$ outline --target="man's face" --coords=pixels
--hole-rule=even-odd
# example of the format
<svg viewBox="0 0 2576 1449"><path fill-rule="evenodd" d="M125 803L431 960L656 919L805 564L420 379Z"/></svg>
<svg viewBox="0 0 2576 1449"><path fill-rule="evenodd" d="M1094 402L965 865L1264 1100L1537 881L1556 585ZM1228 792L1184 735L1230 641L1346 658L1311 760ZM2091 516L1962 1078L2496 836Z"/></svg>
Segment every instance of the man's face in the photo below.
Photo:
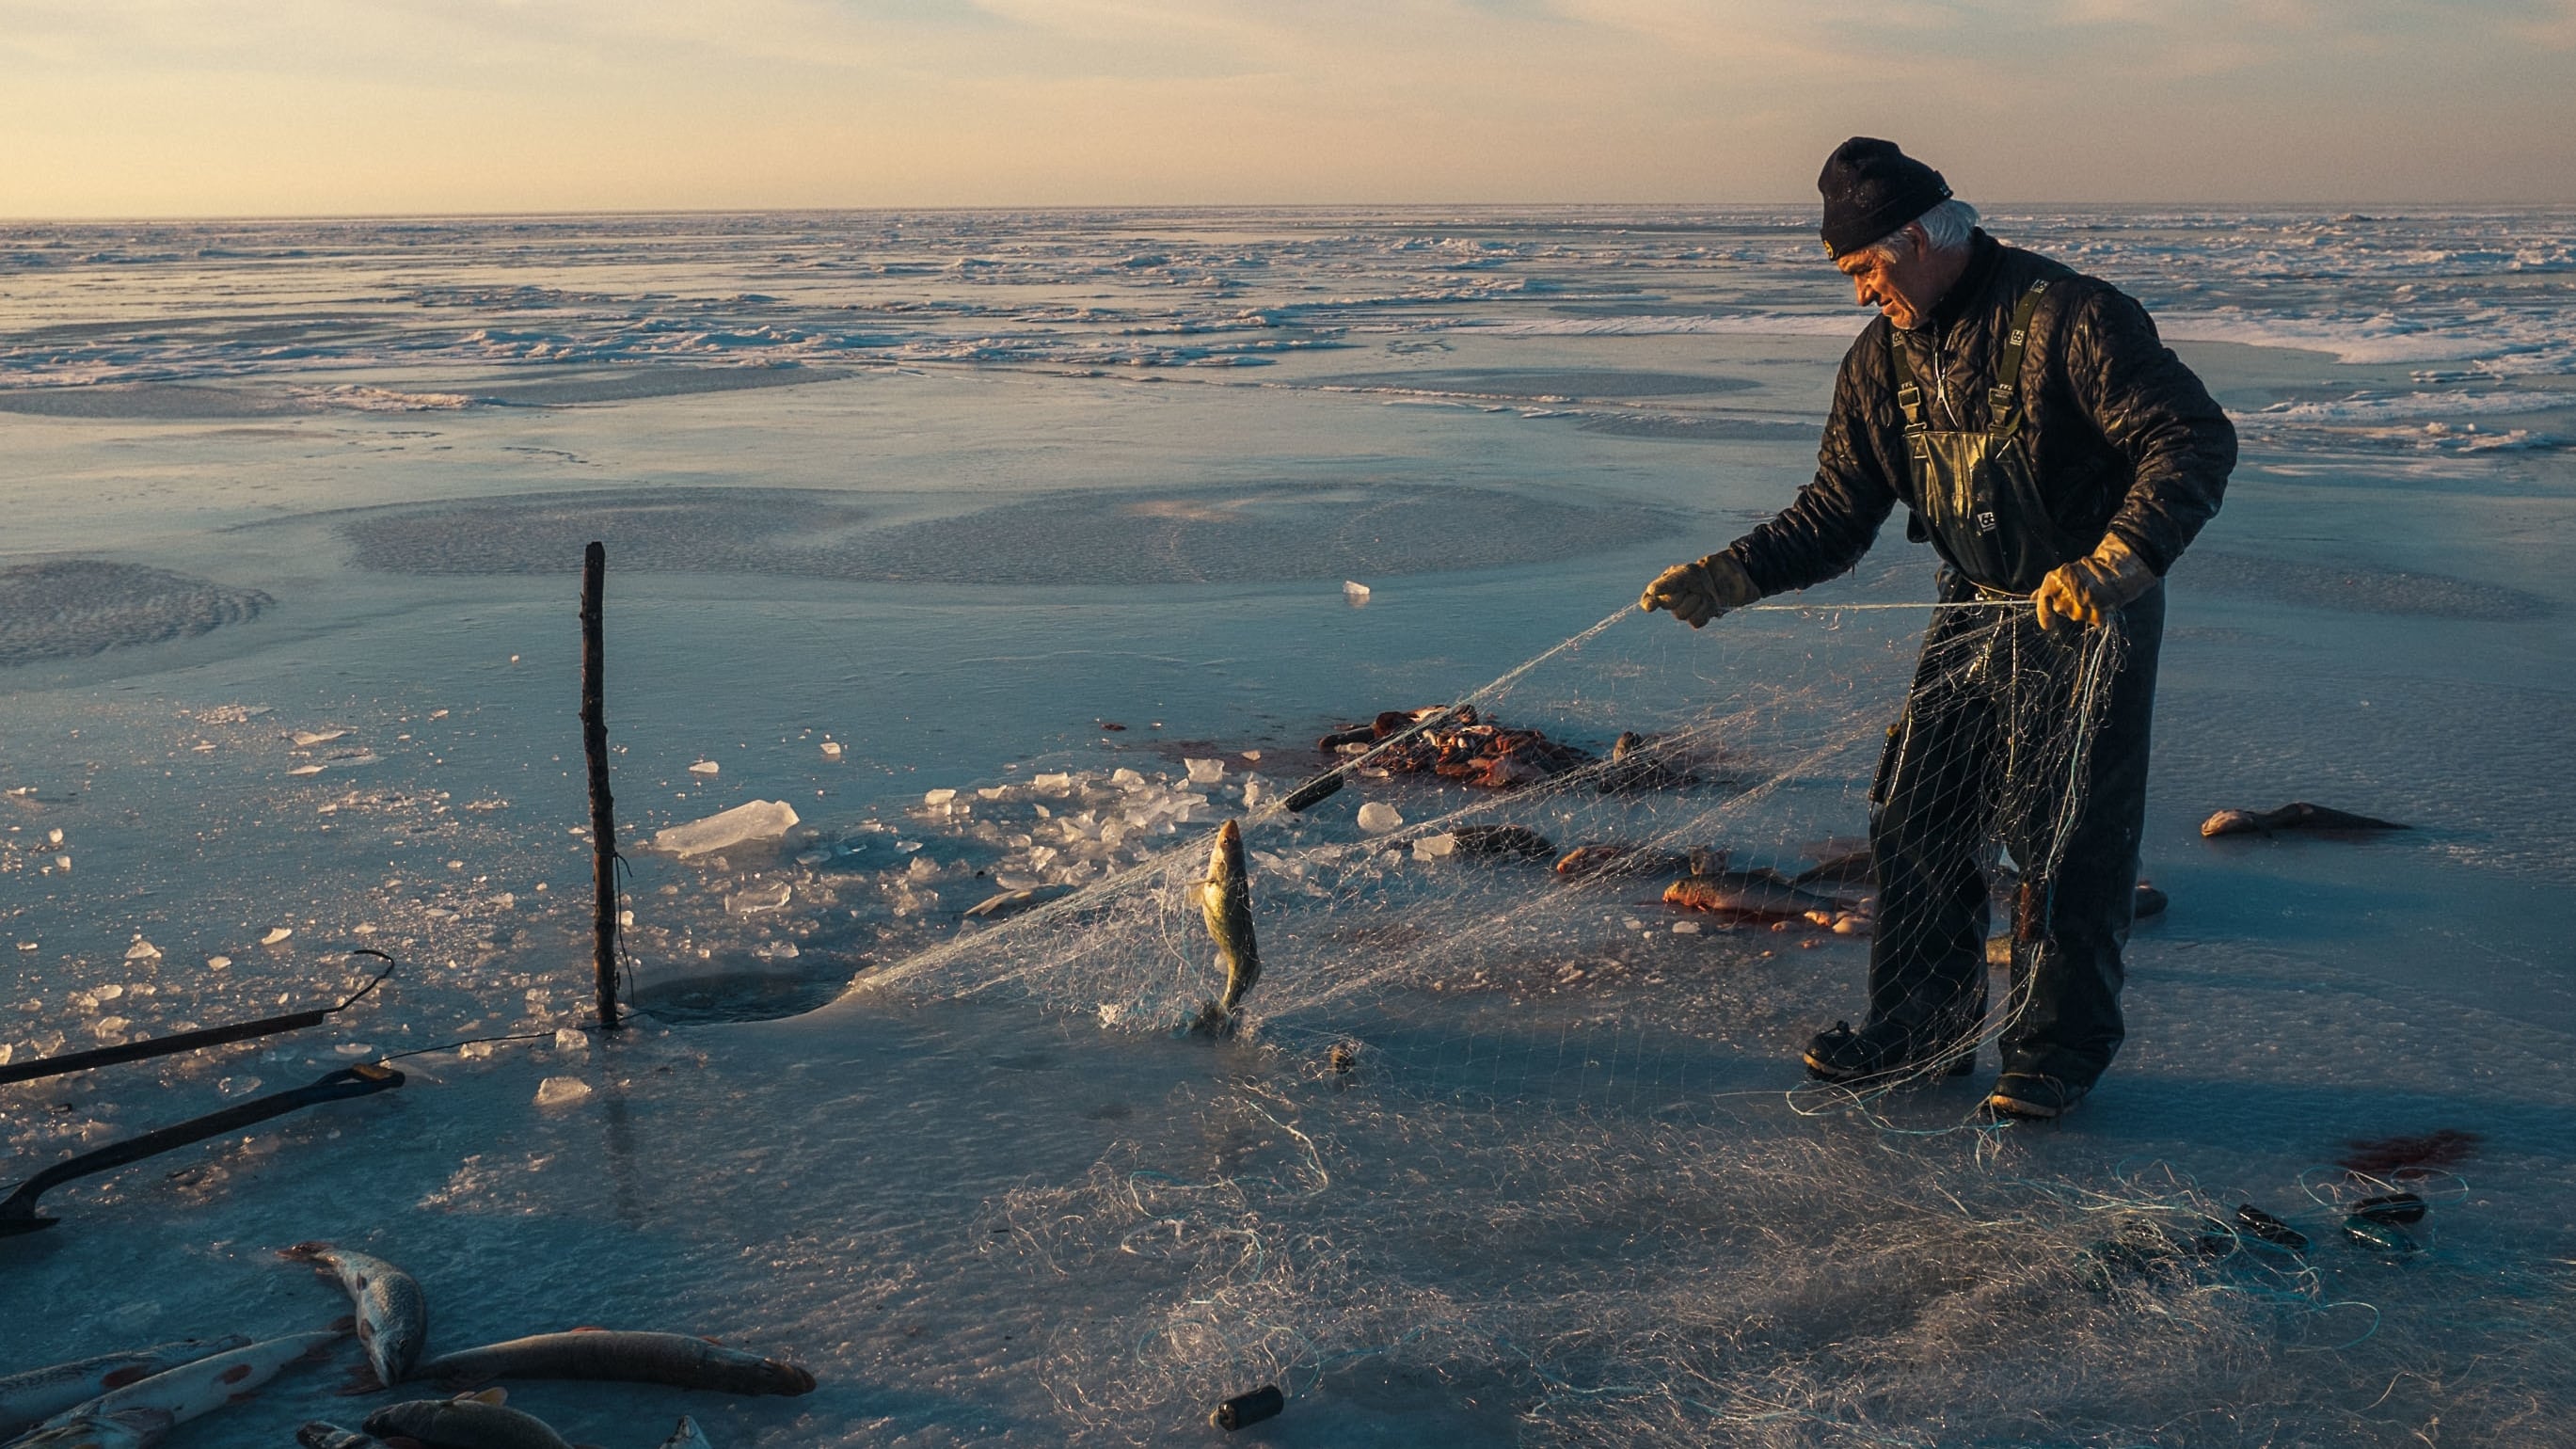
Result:
<svg viewBox="0 0 2576 1449"><path fill-rule="evenodd" d="M1930 284L1935 267L1920 225L1909 224L1898 237L1902 250L1896 261L1888 261L1874 251L1858 250L1836 259L1836 266L1854 282L1856 305L1877 306L1895 327L1909 329L1919 325L1939 299Z"/></svg>

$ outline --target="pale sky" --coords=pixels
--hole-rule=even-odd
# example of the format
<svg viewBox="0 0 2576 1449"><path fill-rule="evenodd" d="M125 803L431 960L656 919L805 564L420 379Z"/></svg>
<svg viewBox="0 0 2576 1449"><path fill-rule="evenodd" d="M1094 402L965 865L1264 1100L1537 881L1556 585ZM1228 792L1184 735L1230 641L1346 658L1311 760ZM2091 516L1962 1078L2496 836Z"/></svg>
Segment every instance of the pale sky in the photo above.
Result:
<svg viewBox="0 0 2576 1449"><path fill-rule="evenodd" d="M1859 0L1835 5L1706 0L136 0L0 0L0 217L35 218L843 207L1538 202L1810 203L1821 158L1847 134L1885 135L1938 167L1973 202L2576 202L2576 0Z"/></svg>

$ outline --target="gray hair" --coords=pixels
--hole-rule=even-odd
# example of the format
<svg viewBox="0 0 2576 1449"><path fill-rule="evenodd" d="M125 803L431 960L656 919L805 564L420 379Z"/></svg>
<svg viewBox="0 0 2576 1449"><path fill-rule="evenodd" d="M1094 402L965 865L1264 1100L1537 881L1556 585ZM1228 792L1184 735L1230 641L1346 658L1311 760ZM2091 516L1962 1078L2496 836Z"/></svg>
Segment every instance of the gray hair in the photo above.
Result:
<svg viewBox="0 0 2576 1449"><path fill-rule="evenodd" d="M1915 219L1910 225L1920 224L1925 231L1930 251L1938 253L1967 247L1979 218L1976 209L1965 201L1953 198L1941 202ZM1862 249L1887 263L1898 262L1909 249L1902 226Z"/></svg>

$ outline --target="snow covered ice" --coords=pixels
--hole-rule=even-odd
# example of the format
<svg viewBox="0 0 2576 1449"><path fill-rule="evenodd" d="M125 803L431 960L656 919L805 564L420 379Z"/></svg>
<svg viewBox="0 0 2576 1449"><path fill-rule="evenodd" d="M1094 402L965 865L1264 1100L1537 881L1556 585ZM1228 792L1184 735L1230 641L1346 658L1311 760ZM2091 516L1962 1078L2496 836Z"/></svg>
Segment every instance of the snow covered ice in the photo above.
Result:
<svg viewBox="0 0 2576 1449"><path fill-rule="evenodd" d="M1980 1077L1851 1106L1801 1084L1797 1044L1860 1005L1863 886L1825 923L1673 916L1643 879L1580 884L1467 846L1487 824L1801 871L1857 831L1918 628L1928 587L1929 557L1890 529L1854 576L1695 633L1631 614L1497 689L1495 715L1599 751L1632 728L1688 755L1688 788L1493 792L1351 768L1341 792L1295 816L1277 798L1346 758L1313 751L1324 731L1466 696L1631 603L1641 582L1783 504L1808 473L1835 363L1865 317L1817 254L1807 209L963 213L2 227L0 662L0 919L18 974L0 1009L7 1062L340 1002L394 955L395 976L324 1028L0 1089L0 1127L23 1170L397 1051L407 1084L53 1191L54 1231L0 1245L26 1313L0 1322L0 1372L184 1336L302 1332L347 1310L272 1250L327 1238L401 1263L427 1287L436 1350L589 1323L702 1333L809 1366L822 1387L795 1401L532 1382L512 1394L583 1442L650 1444L685 1410L722 1446L1206 1443L1215 1401L1277 1382L1287 1411L1245 1437L1289 1444L2545 1443L2569 1417L2576 937L2573 589L2576 215L2546 212L1999 212L1993 227L2135 292L2240 422L2246 454L2225 510L2175 572L2144 865L2173 901L2130 945L2130 1042L2095 1098L2055 1130L1963 1128ZM589 540L608 547L608 696L632 1029L594 1036L574 593ZM1233 1039L1183 1033L1223 982L1191 887L1219 819L1242 818L1263 972ZM2412 1152L2429 1209L2422 1252L2384 1258L2339 1231L2365 1164ZM282 1443L302 1419L345 1417L334 1371L292 1374L186 1432L215 1449ZM2199 839L2205 815L2304 799L2412 824L2383 841ZM2292 1221L2311 1252L2175 1250L2247 1201ZM968 909L1025 890L1026 910L961 926Z"/></svg>

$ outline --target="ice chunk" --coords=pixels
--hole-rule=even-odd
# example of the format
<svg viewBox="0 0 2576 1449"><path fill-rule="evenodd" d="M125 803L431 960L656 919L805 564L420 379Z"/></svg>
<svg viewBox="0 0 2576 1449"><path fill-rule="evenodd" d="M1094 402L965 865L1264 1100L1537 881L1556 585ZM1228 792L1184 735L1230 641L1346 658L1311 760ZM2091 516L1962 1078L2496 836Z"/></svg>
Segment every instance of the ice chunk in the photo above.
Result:
<svg viewBox="0 0 2576 1449"><path fill-rule="evenodd" d="M725 897L725 908L730 915L747 915L782 910L792 897L792 888L788 882L771 882L751 886L743 891Z"/></svg>
<svg viewBox="0 0 2576 1449"><path fill-rule="evenodd" d="M60 847L65 839L64 831L58 827L48 830L46 838L49 846Z"/></svg>
<svg viewBox="0 0 2576 1449"><path fill-rule="evenodd" d="M1128 767L1120 767L1112 772L1110 779L1112 784L1124 787L1134 787L1143 785L1146 781L1140 772ZM1048 777L1039 777L1039 782L1043 783Z"/></svg>
<svg viewBox="0 0 2576 1449"><path fill-rule="evenodd" d="M1443 859L1453 855L1457 847L1457 839L1454 833L1444 832L1424 837L1414 843L1413 852L1415 859L1427 861Z"/></svg>
<svg viewBox="0 0 2576 1449"><path fill-rule="evenodd" d="M549 1108L574 1103L590 1095L593 1089L586 1083L567 1075L543 1078L534 1098L536 1106Z"/></svg>
<svg viewBox="0 0 2576 1449"><path fill-rule="evenodd" d="M349 733L344 729L333 729L322 731L300 731L292 733L291 738L296 747L307 748L341 739Z"/></svg>
<svg viewBox="0 0 2576 1449"><path fill-rule="evenodd" d="M1361 829L1372 834L1382 834L1401 827L1405 819L1393 806L1380 801L1370 801L1361 806L1356 820Z"/></svg>
<svg viewBox="0 0 2576 1449"><path fill-rule="evenodd" d="M651 847L684 859L716 852L749 842L777 839L799 823L800 816L785 802L755 800L698 821L661 830L652 838Z"/></svg>
<svg viewBox="0 0 2576 1449"><path fill-rule="evenodd" d="M1674 922L1671 929L1674 934L1687 935L1696 935L1701 933L1702 928L1700 923L1691 921Z"/></svg>
<svg viewBox="0 0 2576 1449"><path fill-rule="evenodd" d="M1069 772L1063 773L1043 773L1032 776L1031 785L1039 789L1060 790L1070 788L1073 779Z"/></svg>
<svg viewBox="0 0 2576 1449"><path fill-rule="evenodd" d="M206 964L209 969L216 970L226 969L232 964L232 960L229 956L217 954L207 958Z"/></svg>
<svg viewBox="0 0 2576 1449"><path fill-rule="evenodd" d="M566 1052L586 1051L590 1045L588 1035L577 1028L568 1026L558 1029L554 1037L554 1046L556 1050Z"/></svg>
<svg viewBox="0 0 2576 1449"><path fill-rule="evenodd" d="M1194 784L1203 785L1215 784L1223 777L1226 767L1223 759L1209 758L1191 758L1184 761L1189 781Z"/></svg>
<svg viewBox="0 0 2576 1449"><path fill-rule="evenodd" d="M125 954L125 961L134 962L156 961L162 958L162 952L152 942L138 937L129 947Z"/></svg>
<svg viewBox="0 0 2576 1449"><path fill-rule="evenodd" d="M1347 601L1354 606L1361 606L1366 604L1372 596L1372 591L1369 586L1353 581L1345 580L1343 584L1343 592Z"/></svg>
<svg viewBox="0 0 2576 1449"><path fill-rule="evenodd" d="M843 756L843 746L838 742L826 740L821 746L821 750L825 758L831 760L840 760Z"/></svg>
<svg viewBox="0 0 2576 1449"><path fill-rule="evenodd" d="M318 764L308 764L291 769L287 773L291 776L299 777L317 775L323 772L325 766Z"/></svg>
<svg viewBox="0 0 2576 1449"><path fill-rule="evenodd" d="M292 928L281 926L272 928L264 934L259 943L264 946L271 946L279 944L290 938L293 933Z"/></svg>
<svg viewBox="0 0 2576 1449"><path fill-rule="evenodd" d="M706 776L713 776L719 774L721 767L719 763L708 760L699 760L686 767L690 773Z"/></svg>
<svg viewBox="0 0 2576 1449"><path fill-rule="evenodd" d="M925 805L940 806L948 804L956 798L958 791L952 788L940 788L927 791L923 797Z"/></svg>
<svg viewBox="0 0 2576 1449"><path fill-rule="evenodd" d="M1243 805L1248 809L1257 807L1263 796L1265 783L1259 776L1247 776L1242 786L1241 796Z"/></svg>

